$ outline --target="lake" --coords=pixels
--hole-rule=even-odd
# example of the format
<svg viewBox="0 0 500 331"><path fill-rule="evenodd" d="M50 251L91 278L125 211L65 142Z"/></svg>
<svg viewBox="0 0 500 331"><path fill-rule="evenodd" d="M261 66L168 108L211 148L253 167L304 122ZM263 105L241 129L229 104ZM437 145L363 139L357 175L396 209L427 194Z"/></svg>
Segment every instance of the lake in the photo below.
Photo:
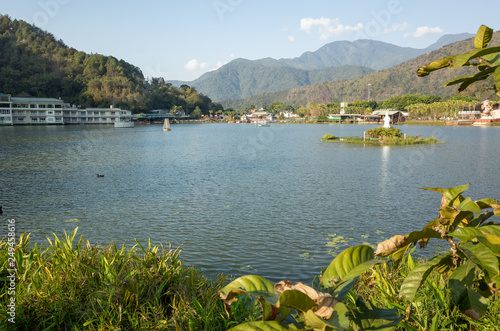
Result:
<svg viewBox="0 0 500 331"><path fill-rule="evenodd" d="M32 242L47 243L46 238L53 232L59 235L78 227L78 234L91 242L103 245L113 241L118 245L132 246L136 237L144 246L149 238L155 244L182 246L181 258L188 264L199 266L208 276L220 273L237 276L254 272L275 282L284 279L307 282L332 260L327 244L334 235L345 237L351 246L365 242L374 244L394 235L421 229L428 222L437 218L441 195L421 187L449 187L470 183L472 187L465 193L473 199L500 198L500 187L498 178L500 127L460 127L398 126L407 135L435 136L445 144L399 147L382 147L323 142L320 138L326 133L342 136L360 136L375 125L337 125L272 124L270 128L247 124L177 124L168 132L163 132L160 125L137 126L128 130L104 126L26 126L0 127L0 203L4 211L3 219L16 218L17 233L32 232Z"/></svg>

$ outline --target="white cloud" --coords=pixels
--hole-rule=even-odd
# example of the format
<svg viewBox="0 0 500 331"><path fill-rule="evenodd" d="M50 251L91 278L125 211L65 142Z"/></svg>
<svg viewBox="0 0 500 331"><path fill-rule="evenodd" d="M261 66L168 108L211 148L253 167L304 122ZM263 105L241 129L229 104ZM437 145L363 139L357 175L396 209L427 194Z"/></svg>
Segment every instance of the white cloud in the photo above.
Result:
<svg viewBox="0 0 500 331"><path fill-rule="evenodd" d="M194 59L192 59L184 66L186 70L191 71L195 70L199 68L199 64L198 60Z"/></svg>
<svg viewBox="0 0 500 331"><path fill-rule="evenodd" d="M384 28L383 34L384 33L389 33L393 32L406 30L409 26L410 25L406 22L405 22L401 24L395 23L393 24L389 27Z"/></svg>
<svg viewBox="0 0 500 331"><path fill-rule="evenodd" d="M295 37L293 35L289 35L291 36L288 36L288 40L292 42L295 41Z"/></svg>
<svg viewBox="0 0 500 331"><path fill-rule="evenodd" d="M315 29L320 35L320 39L323 40L329 39L331 37L353 32L363 29L363 24L359 23L354 26L347 26L340 23L340 19L337 18L333 19L322 17L317 19L309 18L302 18L300 21L300 29L306 31L306 33L311 34Z"/></svg>
<svg viewBox="0 0 500 331"><path fill-rule="evenodd" d="M207 70L212 66L208 63L206 62L202 62L200 63L197 59L193 59L184 65L185 69L189 71L193 71L199 69Z"/></svg>
<svg viewBox="0 0 500 331"><path fill-rule="evenodd" d="M434 34L439 34L444 32L443 28L437 27L432 27L424 26L422 27L418 27L415 32L409 33L404 34L403 36L406 37L410 37L419 38Z"/></svg>

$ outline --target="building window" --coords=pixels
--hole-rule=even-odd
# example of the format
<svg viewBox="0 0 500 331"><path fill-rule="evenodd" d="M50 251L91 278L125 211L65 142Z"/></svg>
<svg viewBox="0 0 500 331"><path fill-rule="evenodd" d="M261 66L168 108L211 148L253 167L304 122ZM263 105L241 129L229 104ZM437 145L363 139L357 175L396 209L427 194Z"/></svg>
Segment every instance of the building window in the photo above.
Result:
<svg viewBox="0 0 500 331"><path fill-rule="evenodd" d="M36 108L36 104L31 104L30 103L29 108Z"/></svg>
<svg viewBox="0 0 500 331"><path fill-rule="evenodd" d="M46 105L44 104L40 104L39 103L38 108L46 108Z"/></svg>

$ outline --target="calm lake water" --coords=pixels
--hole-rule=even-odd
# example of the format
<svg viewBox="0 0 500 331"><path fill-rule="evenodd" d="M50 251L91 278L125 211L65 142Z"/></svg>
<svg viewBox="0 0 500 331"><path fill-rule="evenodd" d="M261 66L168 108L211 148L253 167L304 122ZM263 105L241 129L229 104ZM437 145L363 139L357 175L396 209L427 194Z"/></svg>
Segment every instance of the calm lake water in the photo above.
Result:
<svg viewBox="0 0 500 331"><path fill-rule="evenodd" d="M499 197L500 127L447 127L399 126L408 135L435 136L445 144L402 147L378 147L322 142L321 137L327 132L338 136L361 135L370 125L272 125L266 128L247 124L181 124L172 126L172 131L164 132L159 125L139 126L131 129L91 126L54 126L0 127L0 203L4 211L3 219L16 218L17 233L32 232L32 241L43 243L52 232L60 235L79 226L78 234L93 243L105 244L111 242L133 246L135 237L145 245L150 237L153 244L163 243L182 248L181 258L187 263L200 266L208 276L220 273L237 276L254 272L276 282L283 279L308 281L332 260L327 244L333 233L348 239L350 245L366 242L374 244L393 235L417 230L436 217L441 197L438 193L420 189L424 187L448 187L471 183L466 194L474 199Z"/></svg>

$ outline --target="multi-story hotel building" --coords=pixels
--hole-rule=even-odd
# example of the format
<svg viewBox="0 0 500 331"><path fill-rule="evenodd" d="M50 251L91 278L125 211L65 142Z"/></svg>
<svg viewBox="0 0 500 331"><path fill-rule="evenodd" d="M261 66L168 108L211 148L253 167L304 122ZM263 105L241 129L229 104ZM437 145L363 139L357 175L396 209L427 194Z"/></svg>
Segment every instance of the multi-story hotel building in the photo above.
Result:
<svg viewBox="0 0 500 331"><path fill-rule="evenodd" d="M130 121L132 115L131 111L118 108L90 108L82 109L75 107L63 102L63 100L54 98L39 98L11 97L10 95L0 94L0 125L45 124L112 124L116 122Z"/></svg>

